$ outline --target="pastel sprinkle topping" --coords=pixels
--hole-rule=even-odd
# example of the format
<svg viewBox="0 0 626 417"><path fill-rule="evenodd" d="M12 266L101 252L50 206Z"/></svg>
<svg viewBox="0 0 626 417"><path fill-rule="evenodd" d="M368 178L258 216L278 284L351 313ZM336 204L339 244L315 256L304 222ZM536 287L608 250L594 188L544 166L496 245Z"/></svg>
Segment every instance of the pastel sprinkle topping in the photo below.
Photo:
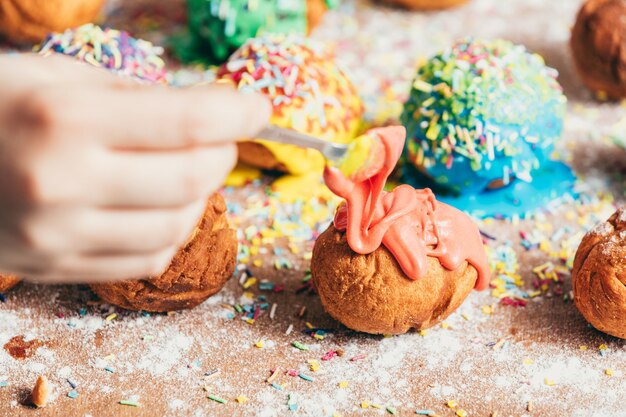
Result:
<svg viewBox="0 0 626 417"><path fill-rule="evenodd" d="M426 170L436 182L463 192L465 173L488 176L490 180L501 179L506 185L514 178L531 181L533 172L550 155L554 143L560 136L565 108L566 99L558 82L556 70L546 66L542 57L528 52L525 47L503 40L488 41L465 39L456 43L450 48L434 56L419 69L401 119L408 132L406 155L408 162Z"/></svg>
<svg viewBox="0 0 626 417"><path fill-rule="evenodd" d="M108 28L103 28L90 23L74 29L69 29L64 32L49 34L41 44L35 47L34 51L42 55L47 55L55 53L71 56L82 62L84 62L96 67L107 69L119 74L150 82L166 83L167 73L164 62L161 57L164 51L162 47L155 46L150 42L130 36L127 32Z"/></svg>

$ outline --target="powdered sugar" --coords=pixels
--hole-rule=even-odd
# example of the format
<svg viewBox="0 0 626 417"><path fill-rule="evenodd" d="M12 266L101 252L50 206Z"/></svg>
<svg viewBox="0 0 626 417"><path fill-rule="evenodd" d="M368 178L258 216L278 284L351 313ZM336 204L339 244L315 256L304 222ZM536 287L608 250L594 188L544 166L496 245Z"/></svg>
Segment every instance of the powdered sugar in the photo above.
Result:
<svg viewBox="0 0 626 417"><path fill-rule="evenodd" d="M171 370L190 349L195 339L169 327L165 331L159 333L159 337L155 343L150 346L137 365L137 369L149 371L152 375L157 376Z"/></svg>
<svg viewBox="0 0 626 417"><path fill-rule="evenodd" d="M606 222L601 222L603 223L599 223L589 232L591 233L603 236L609 235L609 234L613 233L614 229L614 228L610 223Z"/></svg>

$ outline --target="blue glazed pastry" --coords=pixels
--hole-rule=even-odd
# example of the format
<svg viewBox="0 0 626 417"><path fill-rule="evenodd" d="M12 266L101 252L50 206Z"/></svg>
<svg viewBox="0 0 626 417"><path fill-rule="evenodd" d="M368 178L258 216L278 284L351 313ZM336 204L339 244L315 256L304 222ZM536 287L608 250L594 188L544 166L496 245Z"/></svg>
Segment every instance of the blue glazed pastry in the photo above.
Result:
<svg viewBox="0 0 626 417"><path fill-rule="evenodd" d="M429 186L452 199L451 203L469 211L491 211L479 197L484 194L491 206L501 201L488 194L499 188L503 193L535 183L526 193L537 191L536 177L548 172L555 180L567 180L560 175L554 178L553 168L562 173L564 167L555 168L551 159L555 142L560 139L566 107L566 99L556 78L558 72L546 66L542 57L530 53L522 46L503 40L488 41L465 39L433 57L419 69L401 118L408 134L404 155L406 166L405 175L413 182ZM518 206L518 213L537 205L516 192L506 198ZM541 181L544 193L551 194L551 185ZM506 206L497 210L489 214L507 214ZM571 183L571 172L566 168L564 173Z"/></svg>

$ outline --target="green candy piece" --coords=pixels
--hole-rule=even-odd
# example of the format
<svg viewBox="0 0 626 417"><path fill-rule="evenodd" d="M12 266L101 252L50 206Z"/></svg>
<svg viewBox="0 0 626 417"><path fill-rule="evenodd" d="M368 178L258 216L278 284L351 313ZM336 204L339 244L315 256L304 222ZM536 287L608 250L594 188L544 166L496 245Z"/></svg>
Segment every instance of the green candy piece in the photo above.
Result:
<svg viewBox="0 0 626 417"><path fill-rule="evenodd" d="M188 12L188 38L177 40L175 47L180 58L184 61L198 61L210 64L218 64L222 63L247 40L263 34L293 34L306 35L308 31L307 14L307 0L187 0ZM325 0L329 8L335 8L340 0Z"/></svg>

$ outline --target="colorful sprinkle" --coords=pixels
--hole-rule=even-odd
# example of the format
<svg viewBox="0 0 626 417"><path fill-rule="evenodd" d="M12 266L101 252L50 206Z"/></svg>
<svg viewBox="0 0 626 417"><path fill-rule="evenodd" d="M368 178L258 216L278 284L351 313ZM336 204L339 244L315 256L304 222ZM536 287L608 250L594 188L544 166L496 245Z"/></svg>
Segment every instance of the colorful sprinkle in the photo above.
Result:
<svg viewBox="0 0 626 417"><path fill-rule="evenodd" d="M131 400L123 400L119 401L120 406L121 405L133 407L142 407L141 403L137 402L139 401Z"/></svg>
<svg viewBox="0 0 626 417"><path fill-rule="evenodd" d="M209 394L208 396L207 394L207 398L212 400L216 402L222 404L224 404L228 401L220 397L213 395Z"/></svg>
<svg viewBox="0 0 626 417"><path fill-rule="evenodd" d="M313 382L316 380L314 378L307 375L303 373L299 373L298 377L299 376L302 379L306 381Z"/></svg>
<svg viewBox="0 0 626 417"><path fill-rule="evenodd" d="M296 341L292 343L292 346L298 349L303 351L307 351L311 349L307 346L297 341Z"/></svg>
<svg viewBox="0 0 626 417"><path fill-rule="evenodd" d="M44 55L55 53L72 56L81 61L97 67L104 68L128 77L149 82L165 83L167 78L164 61L159 56L163 54L163 49L147 41L133 38L126 32L108 28L102 28L93 24L87 24L74 29L69 29L64 32L51 34L38 46L34 48L35 52Z"/></svg>

